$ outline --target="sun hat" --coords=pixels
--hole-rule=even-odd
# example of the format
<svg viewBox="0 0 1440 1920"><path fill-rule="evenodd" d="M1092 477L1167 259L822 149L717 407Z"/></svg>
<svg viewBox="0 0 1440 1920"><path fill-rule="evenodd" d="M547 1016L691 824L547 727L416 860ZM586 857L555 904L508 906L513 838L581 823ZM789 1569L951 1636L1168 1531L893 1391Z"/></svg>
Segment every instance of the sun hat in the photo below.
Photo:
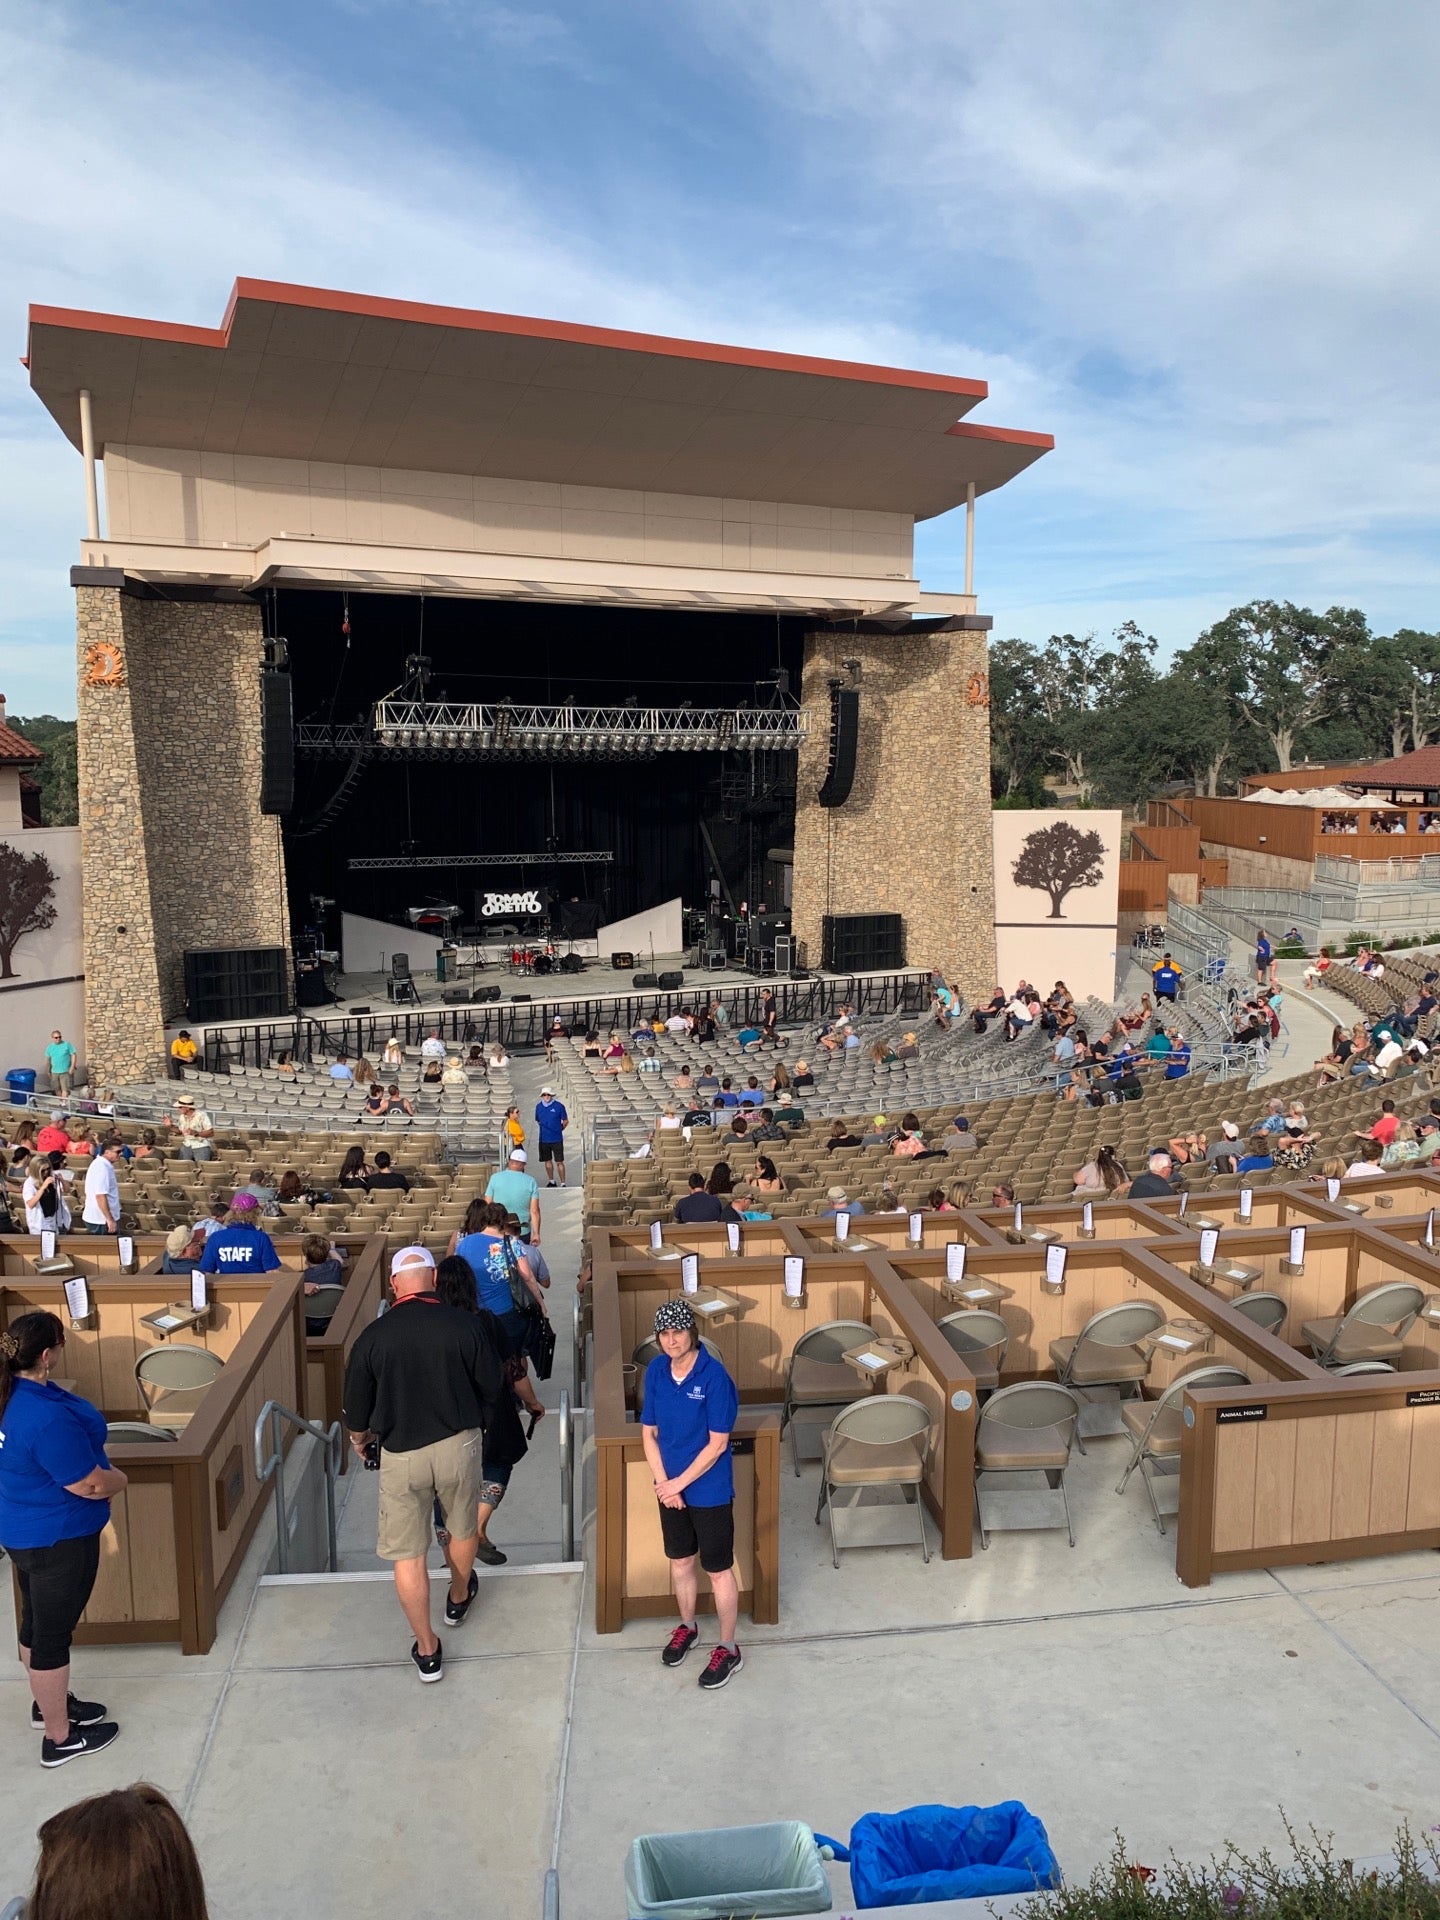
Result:
<svg viewBox="0 0 1440 1920"><path fill-rule="evenodd" d="M665 1302L657 1309L654 1320L654 1332L657 1337L665 1331L694 1331L697 1324L693 1310L685 1299L673 1299Z"/></svg>
<svg viewBox="0 0 1440 1920"><path fill-rule="evenodd" d="M847 1190L842 1186L833 1186L827 1190L827 1198L833 1202L848 1199Z"/></svg>
<svg viewBox="0 0 1440 1920"><path fill-rule="evenodd" d="M390 1265L390 1274L393 1279L404 1268L415 1268L422 1267L434 1270L436 1264L433 1254L424 1245L412 1244L399 1249L392 1257Z"/></svg>
<svg viewBox="0 0 1440 1920"><path fill-rule="evenodd" d="M553 1088L548 1085L543 1085L540 1090L541 1096L549 1095L553 1097Z"/></svg>
<svg viewBox="0 0 1440 1920"><path fill-rule="evenodd" d="M176 1104L178 1107L193 1108L195 1104L193 1096L187 1095L182 1095L177 1098Z"/></svg>

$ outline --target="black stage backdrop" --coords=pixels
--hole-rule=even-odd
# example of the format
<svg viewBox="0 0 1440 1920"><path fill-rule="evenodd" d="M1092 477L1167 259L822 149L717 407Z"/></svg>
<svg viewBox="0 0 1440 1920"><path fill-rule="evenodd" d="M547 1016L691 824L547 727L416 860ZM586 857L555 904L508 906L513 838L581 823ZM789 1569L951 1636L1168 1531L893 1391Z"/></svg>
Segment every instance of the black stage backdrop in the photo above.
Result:
<svg viewBox="0 0 1440 1920"><path fill-rule="evenodd" d="M596 898L610 920L680 895L689 905L703 904L713 870L699 828L705 819L736 899L764 893L764 849L793 840L794 755L670 754L639 762L478 763L464 760L376 759L367 765L332 818L330 804L347 771L344 761L299 761L295 808L284 824L292 910L297 927L310 922L309 894L325 894L352 911L392 917L436 897L456 902L468 921L475 889L548 886L562 898ZM402 685L407 654L428 655L432 700L543 703L733 706L772 703L773 687L761 684L781 666L798 689L804 622L770 616L548 607L469 600L289 591L266 603L270 630L289 642L296 721L325 725L361 721L372 702ZM614 866L348 872L354 857L483 853L544 853L547 849L612 851Z"/></svg>

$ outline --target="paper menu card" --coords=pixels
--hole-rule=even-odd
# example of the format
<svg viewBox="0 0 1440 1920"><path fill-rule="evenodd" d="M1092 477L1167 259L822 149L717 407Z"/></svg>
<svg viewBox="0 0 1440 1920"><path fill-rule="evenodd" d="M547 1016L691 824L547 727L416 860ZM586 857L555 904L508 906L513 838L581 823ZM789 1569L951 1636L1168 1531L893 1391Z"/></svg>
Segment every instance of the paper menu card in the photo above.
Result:
<svg viewBox="0 0 1440 1920"><path fill-rule="evenodd" d="M90 1307L87 1281L82 1275L64 1281L64 1290L67 1307L73 1324L88 1318Z"/></svg>
<svg viewBox="0 0 1440 1920"><path fill-rule="evenodd" d="M1214 1228L1208 1228L1201 1231L1199 1242L1199 1265L1209 1268L1213 1266L1218 1248L1219 1230Z"/></svg>
<svg viewBox="0 0 1440 1920"><path fill-rule="evenodd" d="M661 1251L663 1244L663 1236L662 1223L657 1220L650 1223L649 1234L649 1241L650 1249L654 1252Z"/></svg>
<svg viewBox="0 0 1440 1920"><path fill-rule="evenodd" d="M1094 1229L1093 1202L1086 1201L1083 1206L1082 1213L1082 1228L1087 1235L1093 1233Z"/></svg>
<svg viewBox="0 0 1440 1920"><path fill-rule="evenodd" d="M923 1240L923 1218L921 1212L911 1212L909 1216L909 1239L912 1245L919 1246Z"/></svg>
<svg viewBox="0 0 1440 1920"><path fill-rule="evenodd" d="M786 1255L783 1264L783 1288L788 1297L798 1299L804 1291L804 1256L794 1255Z"/></svg>
<svg viewBox="0 0 1440 1920"><path fill-rule="evenodd" d="M1052 1243L1046 1247L1045 1264L1045 1278L1048 1285L1057 1290L1063 1289L1068 1248L1061 1244Z"/></svg>
<svg viewBox="0 0 1440 1920"><path fill-rule="evenodd" d="M952 1241L946 1245L946 1266L945 1273L947 1281L958 1282L964 1280L967 1249L966 1243L962 1241Z"/></svg>
<svg viewBox="0 0 1440 1920"><path fill-rule="evenodd" d="M699 1256L692 1253L683 1255L680 1263L682 1291L689 1294L697 1293L699 1286Z"/></svg>
<svg viewBox="0 0 1440 1920"><path fill-rule="evenodd" d="M836 1212L834 1219L834 1227L836 1239L843 1242L849 1235L851 1216L848 1211L842 1210Z"/></svg>
<svg viewBox="0 0 1440 1920"><path fill-rule="evenodd" d="M730 1252L737 1255L741 1249L741 1227L739 1221L732 1221L727 1224L727 1238Z"/></svg>
<svg viewBox="0 0 1440 1920"><path fill-rule="evenodd" d="M1292 1265L1298 1266L1303 1264L1305 1255L1306 1229L1302 1226L1291 1228L1289 1236L1289 1259Z"/></svg>
<svg viewBox="0 0 1440 1920"><path fill-rule="evenodd" d="M1238 1199L1238 1216L1241 1222L1249 1222L1252 1216L1253 1200L1253 1190L1248 1187L1243 1187L1239 1190Z"/></svg>

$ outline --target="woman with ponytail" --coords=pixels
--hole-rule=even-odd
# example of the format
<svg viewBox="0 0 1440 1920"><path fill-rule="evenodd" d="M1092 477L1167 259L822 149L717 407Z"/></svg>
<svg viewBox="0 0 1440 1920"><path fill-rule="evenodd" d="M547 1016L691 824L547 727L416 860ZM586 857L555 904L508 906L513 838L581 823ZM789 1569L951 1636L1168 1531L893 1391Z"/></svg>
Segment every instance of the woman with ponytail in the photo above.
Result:
<svg viewBox="0 0 1440 1920"><path fill-rule="evenodd" d="M105 1418L86 1401L63 1390L49 1378L66 1341L61 1319L45 1310L18 1315L0 1335L0 1542L14 1563L20 1594L19 1648L33 1697L31 1725L43 1734L40 1765L49 1769L108 1746L120 1730L100 1703L80 1701L69 1690L70 1640L93 1590L99 1563L99 1537L110 1519L110 1499L127 1485L127 1476L107 1462Z"/></svg>

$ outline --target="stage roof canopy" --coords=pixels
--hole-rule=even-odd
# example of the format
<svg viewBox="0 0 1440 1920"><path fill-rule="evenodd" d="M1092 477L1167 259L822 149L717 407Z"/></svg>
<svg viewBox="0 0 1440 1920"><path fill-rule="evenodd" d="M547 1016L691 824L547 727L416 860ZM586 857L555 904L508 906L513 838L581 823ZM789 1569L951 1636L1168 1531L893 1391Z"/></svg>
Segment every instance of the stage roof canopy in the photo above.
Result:
<svg viewBox="0 0 1440 1920"><path fill-rule="evenodd" d="M964 502L968 481L982 494L1004 484L1054 446L1051 436L969 423L959 419L988 394L984 381L241 279L218 330L36 305L30 311L28 363L32 387L71 441L80 447L79 391L91 391L97 451L112 443L728 498L770 500L932 517Z"/></svg>

